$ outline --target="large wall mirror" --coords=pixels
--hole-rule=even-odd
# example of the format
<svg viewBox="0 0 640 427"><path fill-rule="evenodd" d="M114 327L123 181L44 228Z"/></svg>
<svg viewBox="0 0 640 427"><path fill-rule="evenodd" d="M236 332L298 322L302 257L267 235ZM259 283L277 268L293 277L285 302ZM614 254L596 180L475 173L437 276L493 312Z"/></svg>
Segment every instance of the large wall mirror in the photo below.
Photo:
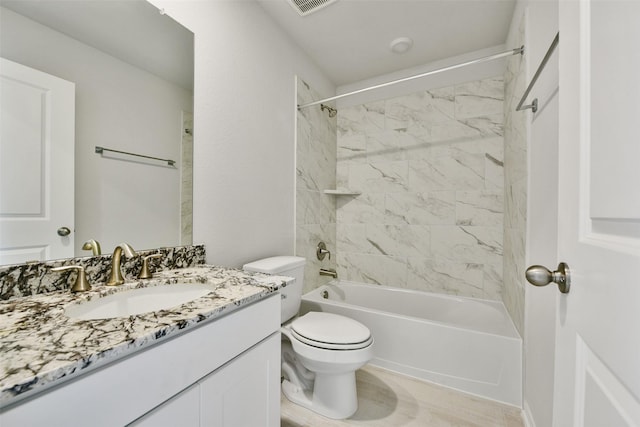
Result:
<svg viewBox="0 0 640 427"><path fill-rule="evenodd" d="M0 5L0 56L2 60L2 112L0 150L0 264L90 255L83 247L91 238L99 242L104 253L110 253L118 243L127 242L137 249L191 244L193 111L193 34L145 0L94 0L90 1L26 0L4 0ZM18 82L30 70L68 82L71 89L71 128L72 147L56 157L49 156L57 148L47 132L56 124L57 111L52 113L47 84ZM38 228L45 219L54 217L53 201L69 196L74 209L46 230ZM53 192L47 179L70 174L70 182ZM60 253L33 238L53 235L54 243L67 252ZM13 117L15 108L32 111L27 119ZM42 122L32 130L26 129L34 117ZM97 153L96 146L114 150ZM174 163L156 160L148 157L172 160ZM132 156L118 151L146 156Z"/></svg>

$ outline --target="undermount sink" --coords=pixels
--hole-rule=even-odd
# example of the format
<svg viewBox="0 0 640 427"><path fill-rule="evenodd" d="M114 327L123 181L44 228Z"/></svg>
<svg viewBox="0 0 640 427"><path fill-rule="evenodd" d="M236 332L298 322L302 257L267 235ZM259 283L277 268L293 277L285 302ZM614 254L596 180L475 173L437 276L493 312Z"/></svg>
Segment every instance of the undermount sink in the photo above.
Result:
<svg viewBox="0 0 640 427"><path fill-rule="evenodd" d="M85 320L124 317L176 307L201 297L215 290L211 285L196 283L180 284L163 285L134 289L117 293L82 303L69 305L65 309L65 315L71 318Z"/></svg>

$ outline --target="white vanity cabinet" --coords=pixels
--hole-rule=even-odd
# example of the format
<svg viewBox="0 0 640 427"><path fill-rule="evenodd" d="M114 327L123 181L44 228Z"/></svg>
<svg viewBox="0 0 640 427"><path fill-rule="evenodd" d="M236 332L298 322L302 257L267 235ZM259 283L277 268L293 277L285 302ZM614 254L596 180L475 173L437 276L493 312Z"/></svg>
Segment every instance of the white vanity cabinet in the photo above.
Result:
<svg viewBox="0 0 640 427"><path fill-rule="evenodd" d="M195 384L159 406L132 423L128 426L143 427L173 426L188 427L196 427L200 426L200 389L198 384Z"/></svg>
<svg viewBox="0 0 640 427"><path fill-rule="evenodd" d="M0 410L0 427L30 426L123 426L128 424L138 426L279 426L280 378L280 296L276 294L138 352L39 393L14 405Z"/></svg>
<svg viewBox="0 0 640 427"><path fill-rule="evenodd" d="M239 427L280 426L279 406L280 402L280 351L281 339L279 333L273 335L210 374L195 384L134 422L129 426L142 427L160 427L235 426ZM277 380L274 388L274 379Z"/></svg>

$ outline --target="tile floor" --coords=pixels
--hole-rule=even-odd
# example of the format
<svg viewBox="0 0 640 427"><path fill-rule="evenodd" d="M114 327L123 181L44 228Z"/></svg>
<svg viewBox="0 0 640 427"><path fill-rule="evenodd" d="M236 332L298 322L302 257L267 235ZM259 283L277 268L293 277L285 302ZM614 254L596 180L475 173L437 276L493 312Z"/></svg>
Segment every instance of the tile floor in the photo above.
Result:
<svg viewBox="0 0 640 427"><path fill-rule="evenodd" d="M414 426L430 427L523 427L521 409L480 398L371 366L366 366L356 373L359 405L358 411L348 420L333 420L325 418L290 402L283 395L281 399L281 427L379 426L384 427Z"/></svg>

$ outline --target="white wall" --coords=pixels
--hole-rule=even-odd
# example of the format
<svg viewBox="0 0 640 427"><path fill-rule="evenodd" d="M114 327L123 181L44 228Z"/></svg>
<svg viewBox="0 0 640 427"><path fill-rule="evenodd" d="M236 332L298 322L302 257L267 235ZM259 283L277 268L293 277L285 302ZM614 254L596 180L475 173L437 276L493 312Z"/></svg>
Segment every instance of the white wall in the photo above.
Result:
<svg viewBox="0 0 640 427"><path fill-rule="evenodd" d="M180 166L181 112L192 110L192 96L190 92L60 33L6 9L1 9L1 56L76 83L75 216L75 237L76 253L90 254L80 250L82 243L90 237L99 240L105 252L111 251L115 244L126 241L137 249L176 245L179 241L180 205L180 170L126 161L106 159L94 153L95 145L176 160Z"/></svg>
<svg viewBox="0 0 640 427"><path fill-rule="evenodd" d="M535 115L528 111L519 114L526 114L529 124L528 147L528 205L527 210L526 265L540 264L554 270L557 264L557 191L558 111L558 66L557 53L548 64L527 100L527 104L537 97L541 107ZM552 425L553 407L556 308L557 286L538 288L527 284L525 288L524 367L524 401L526 418L530 426L544 427ZM515 12L510 33L512 38L523 16L525 20L525 51L527 67L526 84L530 82L558 29L558 1L543 1L531 0L519 2Z"/></svg>
<svg viewBox="0 0 640 427"><path fill-rule="evenodd" d="M256 258L280 254L293 254L295 234L295 74L299 76L324 96L333 95L334 87L296 45L281 31L255 1L198 1L190 2L151 0L155 5L195 33L194 160L194 242L207 245L207 262L229 266L239 266Z"/></svg>

